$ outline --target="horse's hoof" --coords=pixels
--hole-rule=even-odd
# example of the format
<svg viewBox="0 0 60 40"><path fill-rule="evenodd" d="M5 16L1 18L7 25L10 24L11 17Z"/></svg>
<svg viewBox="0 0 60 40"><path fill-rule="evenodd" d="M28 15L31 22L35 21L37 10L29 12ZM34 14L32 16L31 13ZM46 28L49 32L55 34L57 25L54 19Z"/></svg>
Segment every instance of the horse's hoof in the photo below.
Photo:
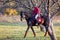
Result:
<svg viewBox="0 0 60 40"><path fill-rule="evenodd" d="M27 40L25 37L23 40Z"/></svg>
<svg viewBox="0 0 60 40"><path fill-rule="evenodd" d="M34 37L36 37L35 35Z"/></svg>
<svg viewBox="0 0 60 40"><path fill-rule="evenodd" d="M22 38L27 38L25 36Z"/></svg>
<svg viewBox="0 0 60 40"><path fill-rule="evenodd" d="M46 37L46 35L43 36Z"/></svg>

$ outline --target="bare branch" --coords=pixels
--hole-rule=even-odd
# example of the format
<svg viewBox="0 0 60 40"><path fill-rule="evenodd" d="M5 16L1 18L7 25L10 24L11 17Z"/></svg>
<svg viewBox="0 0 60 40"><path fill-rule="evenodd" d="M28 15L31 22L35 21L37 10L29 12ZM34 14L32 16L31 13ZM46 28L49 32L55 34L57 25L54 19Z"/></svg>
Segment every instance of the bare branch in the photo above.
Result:
<svg viewBox="0 0 60 40"><path fill-rule="evenodd" d="M19 0L12 0L10 1L8 0L4 2L3 5L5 5L7 3L14 1L22 5L26 8L30 10L33 10L25 4L24 4Z"/></svg>
<svg viewBox="0 0 60 40"><path fill-rule="evenodd" d="M50 0L50 7L54 5L54 3L58 2L58 0Z"/></svg>
<svg viewBox="0 0 60 40"><path fill-rule="evenodd" d="M34 3L33 5L32 2L34 1L28 0L27 0L28 6L31 8L33 8Z"/></svg>
<svg viewBox="0 0 60 40"><path fill-rule="evenodd" d="M40 8L40 7L43 3L45 1L42 0L40 1L38 1L38 5L39 3L38 8Z"/></svg>
<svg viewBox="0 0 60 40"><path fill-rule="evenodd" d="M51 14L51 17L49 18L54 18L54 16L58 15L60 11L60 8L58 9L57 10L55 13Z"/></svg>
<svg viewBox="0 0 60 40"><path fill-rule="evenodd" d="M12 0L10 1L8 0L4 2L3 5L5 5L5 4L16 0Z"/></svg>
<svg viewBox="0 0 60 40"><path fill-rule="evenodd" d="M28 6L31 7L30 0L27 0Z"/></svg>
<svg viewBox="0 0 60 40"><path fill-rule="evenodd" d="M31 1L33 7L34 5L34 4L32 0Z"/></svg>
<svg viewBox="0 0 60 40"><path fill-rule="evenodd" d="M42 5L43 1L39 2L39 4L38 8Z"/></svg>
<svg viewBox="0 0 60 40"><path fill-rule="evenodd" d="M32 11L32 9L25 4L24 4L20 1L15 1L21 4L22 5L24 6L20 6L26 8Z"/></svg>
<svg viewBox="0 0 60 40"><path fill-rule="evenodd" d="M57 1L56 4L55 2L53 6L49 8L50 10L49 11L51 14L51 18L55 16L57 13L56 13L60 8L59 7L59 3Z"/></svg>

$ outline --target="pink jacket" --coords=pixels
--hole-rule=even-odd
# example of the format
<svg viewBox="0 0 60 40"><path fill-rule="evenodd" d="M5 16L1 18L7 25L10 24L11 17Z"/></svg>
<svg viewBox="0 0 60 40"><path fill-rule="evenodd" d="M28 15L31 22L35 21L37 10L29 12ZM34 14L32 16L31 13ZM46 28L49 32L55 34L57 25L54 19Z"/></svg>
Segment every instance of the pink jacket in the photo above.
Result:
<svg viewBox="0 0 60 40"><path fill-rule="evenodd" d="M33 10L33 14L39 14L40 12L39 8L36 6L35 6Z"/></svg>

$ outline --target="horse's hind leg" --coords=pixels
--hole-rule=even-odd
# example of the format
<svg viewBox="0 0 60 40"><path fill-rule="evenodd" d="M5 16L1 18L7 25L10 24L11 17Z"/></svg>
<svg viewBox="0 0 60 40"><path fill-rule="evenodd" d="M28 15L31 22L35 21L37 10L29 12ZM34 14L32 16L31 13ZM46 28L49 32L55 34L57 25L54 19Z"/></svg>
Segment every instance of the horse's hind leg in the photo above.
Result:
<svg viewBox="0 0 60 40"><path fill-rule="evenodd" d="M42 25L40 25L40 29L43 33L45 29L46 28Z"/></svg>
<svg viewBox="0 0 60 40"><path fill-rule="evenodd" d="M31 29L34 35L35 38L36 36L36 34L32 26Z"/></svg>
<svg viewBox="0 0 60 40"><path fill-rule="evenodd" d="M24 37L25 38L29 29L29 26L28 26L26 31Z"/></svg>

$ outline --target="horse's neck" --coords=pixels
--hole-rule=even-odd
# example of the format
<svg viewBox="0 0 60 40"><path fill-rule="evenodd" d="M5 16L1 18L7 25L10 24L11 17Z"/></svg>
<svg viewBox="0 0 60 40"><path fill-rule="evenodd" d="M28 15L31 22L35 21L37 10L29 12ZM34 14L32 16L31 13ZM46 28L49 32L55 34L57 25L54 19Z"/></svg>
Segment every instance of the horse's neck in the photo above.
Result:
<svg viewBox="0 0 60 40"><path fill-rule="evenodd" d="M31 13L25 13L25 16L29 18L30 17L32 16Z"/></svg>

